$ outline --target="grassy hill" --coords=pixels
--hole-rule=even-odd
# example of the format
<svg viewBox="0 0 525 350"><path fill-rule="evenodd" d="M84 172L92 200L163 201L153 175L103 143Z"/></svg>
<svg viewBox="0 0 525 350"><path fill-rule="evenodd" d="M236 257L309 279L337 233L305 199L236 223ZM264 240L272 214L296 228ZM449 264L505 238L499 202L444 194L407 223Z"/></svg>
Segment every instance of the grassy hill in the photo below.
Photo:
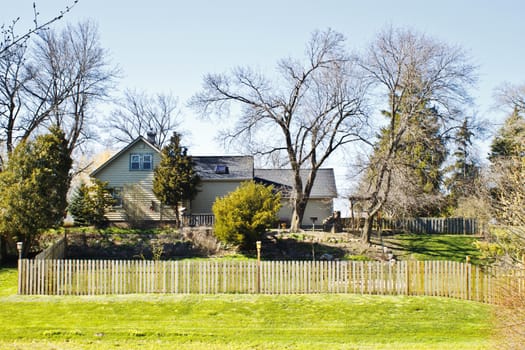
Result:
<svg viewBox="0 0 525 350"><path fill-rule="evenodd" d="M0 268L0 349L151 349L166 348L189 349L469 349L491 349L492 307L484 304L442 298L391 296L323 295L146 295L87 297L37 297L16 295L17 271L13 268ZM399 259L443 259L464 261L466 255L478 259L473 244L475 237L461 236L397 235L374 241L377 246L392 250ZM315 241L306 235L285 238L287 246L279 247L309 253L333 252L346 254L351 249L359 253L360 245L352 246L351 241L328 236Z"/></svg>
<svg viewBox="0 0 525 350"><path fill-rule="evenodd" d="M0 269L0 349L243 349L490 349L491 305L442 298L420 297L334 295L145 295L90 297L15 296L17 274L15 269Z"/></svg>

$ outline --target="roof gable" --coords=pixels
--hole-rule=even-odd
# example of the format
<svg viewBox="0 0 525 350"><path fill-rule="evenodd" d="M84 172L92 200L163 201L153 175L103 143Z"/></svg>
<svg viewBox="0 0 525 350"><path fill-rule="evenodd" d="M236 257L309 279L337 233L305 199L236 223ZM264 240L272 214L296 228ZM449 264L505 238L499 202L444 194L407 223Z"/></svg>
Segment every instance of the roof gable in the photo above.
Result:
<svg viewBox="0 0 525 350"><path fill-rule="evenodd" d="M90 175L92 177L96 177L97 173L111 165L115 160L119 158L129 150L131 149L141 142L151 149L151 152L156 153L160 153L160 149L146 139L145 137L139 136L129 144L101 165L94 170Z"/></svg>

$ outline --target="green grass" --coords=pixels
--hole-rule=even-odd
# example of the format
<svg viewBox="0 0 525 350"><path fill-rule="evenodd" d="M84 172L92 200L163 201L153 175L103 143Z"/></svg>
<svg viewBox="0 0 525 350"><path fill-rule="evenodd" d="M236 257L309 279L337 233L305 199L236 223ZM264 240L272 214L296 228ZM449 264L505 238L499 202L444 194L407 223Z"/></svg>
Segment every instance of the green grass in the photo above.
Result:
<svg viewBox="0 0 525 350"><path fill-rule="evenodd" d="M17 283L18 274L16 268L8 268L0 267L0 297L6 296L13 295L17 293Z"/></svg>
<svg viewBox="0 0 525 350"><path fill-rule="evenodd" d="M470 256L472 263L477 264L481 263L481 257L480 252L473 243L480 238L474 236L458 235L437 235L415 234L402 234L400 235L388 236L383 238L384 245L394 250L398 258L405 259L428 260L436 260L465 261L466 256Z"/></svg>
<svg viewBox="0 0 525 350"><path fill-rule="evenodd" d="M206 349L490 349L489 335L491 307L483 304L442 298L418 297L335 295L174 295L146 295L87 297L42 297L16 295L16 272L12 269L0 269L0 349Z"/></svg>

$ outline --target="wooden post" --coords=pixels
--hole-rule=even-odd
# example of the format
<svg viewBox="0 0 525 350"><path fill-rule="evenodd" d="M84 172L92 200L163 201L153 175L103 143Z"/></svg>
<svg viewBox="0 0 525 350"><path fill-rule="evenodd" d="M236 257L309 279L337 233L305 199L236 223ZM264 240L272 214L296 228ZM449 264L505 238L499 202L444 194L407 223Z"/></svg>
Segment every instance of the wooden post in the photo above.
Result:
<svg viewBox="0 0 525 350"><path fill-rule="evenodd" d="M466 258L466 290L467 288L466 293L467 300L469 300L471 299L470 276L470 256L467 255Z"/></svg>
<svg viewBox="0 0 525 350"><path fill-rule="evenodd" d="M257 255L257 293L260 293L261 287L261 260L260 262L261 256L261 241L257 241L256 243Z"/></svg>
<svg viewBox="0 0 525 350"><path fill-rule="evenodd" d="M16 245L18 253L18 293L19 295L22 294L22 260L23 246L23 242L17 242Z"/></svg>
<svg viewBox="0 0 525 350"><path fill-rule="evenodd" d="M409 267L410 265L410 261L406 261L406 295L409 296L410 294L410 271Z"/></svg>

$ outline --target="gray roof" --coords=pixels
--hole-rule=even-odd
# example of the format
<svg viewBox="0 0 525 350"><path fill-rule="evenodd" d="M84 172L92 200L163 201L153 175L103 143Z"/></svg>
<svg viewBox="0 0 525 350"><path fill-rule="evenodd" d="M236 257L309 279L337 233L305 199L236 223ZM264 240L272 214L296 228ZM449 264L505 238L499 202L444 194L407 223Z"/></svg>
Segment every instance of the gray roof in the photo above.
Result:
<svg viewBox="0 0 525 350"><path fill-rule="evenodd" d="M334 171L330 168L324 168L322 169L318 169L310 197L313 198L333 198L337 197L337 192ZM264 181L277 184L288 187L293 188L293 171L290 169L255 169L255 177ZM304 184L310 171L306 169L301 170L301 176Z"/></svg>
<svg viewBox="0 0 525 350"><path fill-rule="evenodd" d="M204 180L238 180L245 181L253 179L253 156L192 156L195 165L195 169L203 181ZM227 173L217 171L217 166L222 167L227 167Z"/></svg>

